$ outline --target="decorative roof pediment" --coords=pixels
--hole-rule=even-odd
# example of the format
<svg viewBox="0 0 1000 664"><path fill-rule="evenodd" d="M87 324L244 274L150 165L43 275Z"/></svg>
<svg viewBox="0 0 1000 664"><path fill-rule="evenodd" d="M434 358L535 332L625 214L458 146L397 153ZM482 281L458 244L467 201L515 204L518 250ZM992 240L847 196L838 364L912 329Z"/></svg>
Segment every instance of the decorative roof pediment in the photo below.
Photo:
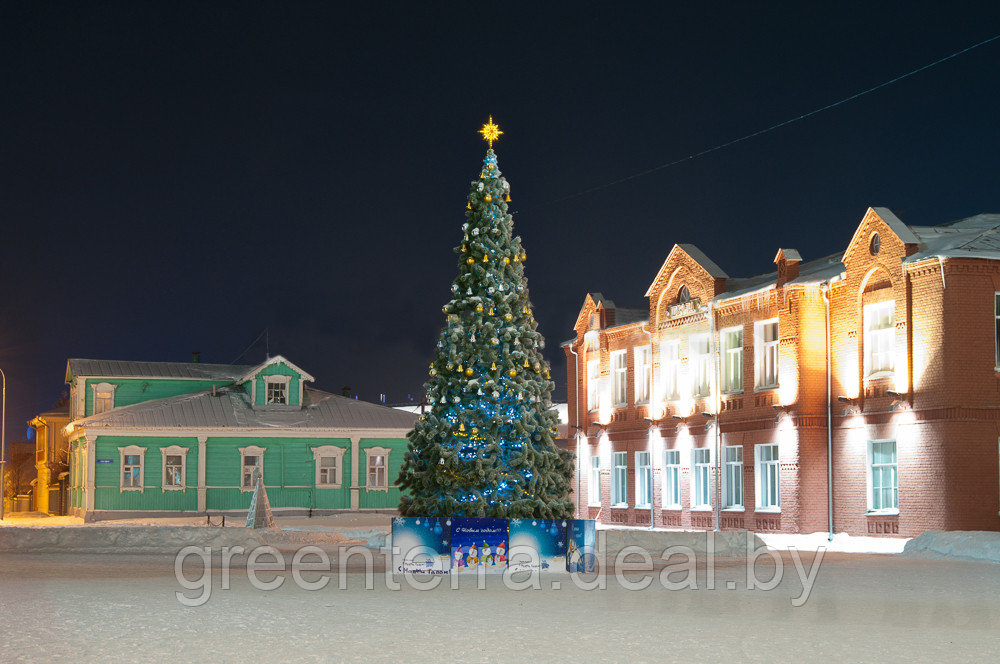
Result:
<svg viewBox="0 0 1000 664"><path fill-rule="evenodd" d="M685 265L702 276L703 280L724 280L730 278L717 264L693 244L675 244L646 292L644 297L651 297L654 292L660 292L669 285L674 274L680 266Z"/></svg>
<svg viewBox="0 0 1000 664"><path fill-rule="evenodd" d="M283 364L300 376L300 380L314 382L315 378L282 356L277 355L252 368L236 381L237 384L242 384L260 375L265 374L268 367L277 366Z"/></svg>
<svg viewBox="0 0 1000 664"><path fill-rule="evenodd" d="M865 256L877 254L890 236L897 242L903 246L903 256L909 255L916 252L920 246L920 240L911 229L886 207L869 207L854 234L843 256L843 262L846 266L852 259L860 254ZM879 239L874 239L877 233Z"/></svg>

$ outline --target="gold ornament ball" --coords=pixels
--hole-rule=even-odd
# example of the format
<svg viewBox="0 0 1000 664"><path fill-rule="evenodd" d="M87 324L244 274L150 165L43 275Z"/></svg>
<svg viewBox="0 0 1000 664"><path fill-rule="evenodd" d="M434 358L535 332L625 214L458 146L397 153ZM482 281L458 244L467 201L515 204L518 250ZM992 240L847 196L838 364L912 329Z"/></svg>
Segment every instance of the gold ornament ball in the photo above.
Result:
<svg viewBox="0 0 1000 664"><path fill-rule="evenodd" d="M503 260L505 265L509 265L510 263L510 259L509 257L505 257Z"/></svg>
<svg viewBox="0 0 1000 664"><path fill-rule="evenodd" d="M508 375L512 378L516 376L517 374L516 370L512 369L508 372Z"/></svg>
<svg viewBox="0 0 1000 664"><path fill-rule="evenodd" d="M484 308L482 304L477 304L476 309L476 310L478 313L482 313L484 310Z"/></svg>
<svg viewBox="0 0 1000 664"><path fill-rule="evenodd" d="M472 368L466 368L465 372L464 372L467 377L471 377L472 376L474 372Z"/></svg>
<svg viewBox="0 0 1000 664"><path fill-rule="evenodd" d="M484 201L488 203L489 203L492 201L492 197L490 194L486 194L484 197Z"/></svg>
<svg viewBox="0 0 1000 664"><path fill-rule="evenodd" d="M467 262L467 264L471 265L475 262L473 258L471 257L469 257L466 262Z"/></svg>
<svg viewBox="0 0 1000 664"><path fill-rule="evenodd" d="M436 371L436 370L432 368L432 369L429 370L429 375L431 376L435 376L437 372Z"/></svg>
<svg viewBox="0 0 1000 664"><path fill-rule="evenodd" d="M508 321L511 321L513 317L512 314L508 313L503 317Z"/></svg>

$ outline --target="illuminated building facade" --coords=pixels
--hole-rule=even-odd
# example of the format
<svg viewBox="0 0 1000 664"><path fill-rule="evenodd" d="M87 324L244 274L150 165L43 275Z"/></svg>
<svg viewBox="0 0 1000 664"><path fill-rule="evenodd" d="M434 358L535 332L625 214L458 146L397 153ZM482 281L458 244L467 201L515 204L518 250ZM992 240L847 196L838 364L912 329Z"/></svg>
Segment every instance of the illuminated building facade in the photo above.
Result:
<svg viewBox="0 0 1000 664"><path fill-rule="evenodd" d="M578 455L577 497L580 514L610 524L691 529L748 529L759 532L806 533L829 530L857 535L913 536L925 530L1000 530L1000 238L1000 215L982 215L935 227L907 226L886 208L869 208L845 251L804 263L795 249L780 248L775 257L776 271L750 278L732 278L694 245L675 245L647 290L648 310L622 309L598 293L587 294L575 326L576 336L565 344L571 442Z"/></svg>

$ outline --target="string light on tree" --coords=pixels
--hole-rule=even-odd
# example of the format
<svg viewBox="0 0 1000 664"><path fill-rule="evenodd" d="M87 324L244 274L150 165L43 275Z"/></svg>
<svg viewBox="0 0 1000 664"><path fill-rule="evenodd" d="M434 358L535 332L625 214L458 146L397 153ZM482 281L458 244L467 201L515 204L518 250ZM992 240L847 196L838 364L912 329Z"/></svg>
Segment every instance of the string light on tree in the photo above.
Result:
<svg viewBox="0 0 1000 664"><path fill-rule="evenodd" d="M523 264L525 256L520 238L512 234L512 218L508 211L509 185L502 176L492 147L503 133L491 118L478 132L489 145L478 179L470 185L458 253L458 274L451 288L451 300L442 308L446 316L426 386L430 408L409 434L409 444L397 484L405 490L399 509L406 516L462 516L560 519L573 515L573 504L568 499L573 473L572 455L553 446L557 417L549 399L554 386L548 379L548 367L539 349L545 346L531 311Z"/></svg>

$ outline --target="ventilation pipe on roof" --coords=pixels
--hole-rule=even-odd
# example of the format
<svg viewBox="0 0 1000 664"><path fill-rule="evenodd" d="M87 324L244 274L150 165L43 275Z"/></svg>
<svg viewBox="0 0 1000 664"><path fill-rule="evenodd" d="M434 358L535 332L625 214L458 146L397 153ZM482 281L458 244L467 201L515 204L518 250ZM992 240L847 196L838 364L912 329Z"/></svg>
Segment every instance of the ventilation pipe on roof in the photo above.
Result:
<svg viewBox="0 0 1000 664"><path fill-rule="evenodd" d="M200 351L194 350L196 351L192 351L192 363L200 363Z"/></svg>
<svg viewBox="0 0 1000 664"><path fill-rule="evenodd" d="M351 397L351 390L350 386L346 386L342 387L341 392L342 396L349 398Z"/></svg>

